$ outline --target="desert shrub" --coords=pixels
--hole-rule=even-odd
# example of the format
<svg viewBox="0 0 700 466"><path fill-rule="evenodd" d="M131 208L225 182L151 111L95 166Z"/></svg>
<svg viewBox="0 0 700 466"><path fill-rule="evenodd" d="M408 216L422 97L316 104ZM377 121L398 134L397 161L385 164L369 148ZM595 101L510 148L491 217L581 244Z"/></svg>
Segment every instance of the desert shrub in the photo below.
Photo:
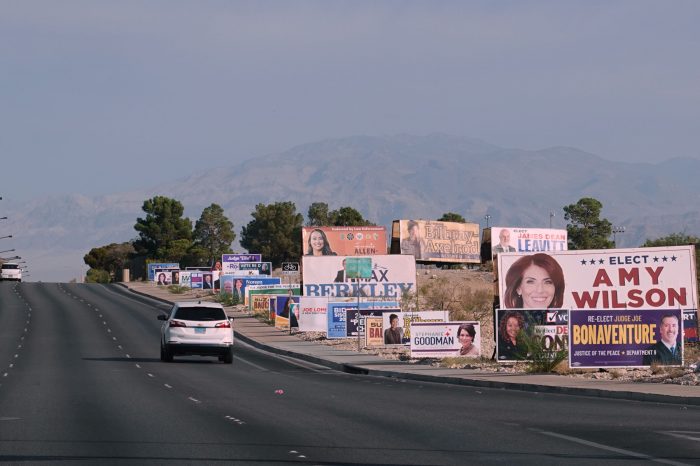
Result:
<svg viewBox="0 0 700 466"><path fill-rule="evenodd" d="M185 293L190 290L190 289L191 288L178 285L172 285L168 286L169 293L170 292L174 294L181 294Z"/></svg>
<svg viewBox="0 0 700 466"><path fill-rule="evenodd" d="M522 341L525 354L521 354L522 358L528 360L526 370L531 373L552 372L562 363L568 359L568 350L564 348L559 350L550 350L545 347L544 340L534 329L535 325L529 325L529 331L521 330L518 336L518 340Z"/></svg>
<svg viewBox="0 0 700 466"><path fill-rule="evenodd" d="M221 293L216 295L214 299L217 303L218 302L224 306L232 306L240 304L238 296L234 294L226 293Z"/></svg>

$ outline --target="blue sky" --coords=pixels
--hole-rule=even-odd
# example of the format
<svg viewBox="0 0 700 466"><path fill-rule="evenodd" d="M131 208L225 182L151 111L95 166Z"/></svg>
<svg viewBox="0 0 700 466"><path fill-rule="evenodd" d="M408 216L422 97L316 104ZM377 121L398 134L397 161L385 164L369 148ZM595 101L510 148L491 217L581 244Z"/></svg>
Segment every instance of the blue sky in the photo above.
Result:
<svg viewBox="0 0 700 466"><path fill-rule="evenodd" d="M294 1L264 2L150 0L144 1L17 0L0 2L0 151L3 164L0 196L21 200L57 193L105 194L152 186L199 170L225 166L316 140L360 134L374 135L442 132L482 139L501 146L534 149L560 145L575 147L611 160L653 162L675 157L699 157L700 107L700 1L536 1L430 2Z"/></svg>

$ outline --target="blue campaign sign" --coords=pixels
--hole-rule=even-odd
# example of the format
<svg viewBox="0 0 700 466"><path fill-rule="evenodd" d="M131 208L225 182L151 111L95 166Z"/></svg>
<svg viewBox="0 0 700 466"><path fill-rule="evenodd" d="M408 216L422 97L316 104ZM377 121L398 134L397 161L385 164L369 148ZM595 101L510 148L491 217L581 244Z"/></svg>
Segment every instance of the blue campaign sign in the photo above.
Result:
<svg viewBox="0 0 700 466"><path fill-rule="evenodd" d="M149 263L147 267L148 267L148 281L155 281L155 269L179 269L179 263Z"/></svg>
<svg viewBox="0 0 700 466"><path fill-rule="evenodd" d="M347 330L346 314L347 310L353 307L353 306L346 303L329 303L327 312L328 320L328 326L327 337L328 339L339 338L346 338Z"/></svg>

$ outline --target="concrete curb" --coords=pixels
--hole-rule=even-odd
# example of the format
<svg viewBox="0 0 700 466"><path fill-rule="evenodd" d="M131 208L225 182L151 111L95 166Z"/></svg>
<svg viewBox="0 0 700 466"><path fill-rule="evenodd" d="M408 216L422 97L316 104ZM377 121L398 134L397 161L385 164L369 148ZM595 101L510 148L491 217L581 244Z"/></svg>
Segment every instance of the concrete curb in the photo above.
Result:
<svg viewBox="0 0 700 466"><path fill-rule="evenodd" d="M615 391L593 388L556 386L517 382L504 382L444 376L436 376L384 370L379 370L351 364L342 364L305 354L266 345L241 334L235 335L247 344L271 353L287 356L313 363L346 373L435 383L439 383L496 389L515 390L534 393L546 393L626 400L700 406L700 398L684 397L624 391Z"/></svg>

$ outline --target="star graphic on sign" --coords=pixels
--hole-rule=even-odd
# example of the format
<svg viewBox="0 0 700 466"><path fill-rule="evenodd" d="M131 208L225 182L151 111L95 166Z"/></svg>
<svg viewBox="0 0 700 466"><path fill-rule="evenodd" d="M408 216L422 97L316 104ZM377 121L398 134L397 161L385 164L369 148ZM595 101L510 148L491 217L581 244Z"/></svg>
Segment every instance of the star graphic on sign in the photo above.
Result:
<svg viewBox="0 0 700 466"><path fill-rule="evenodd" d="M590 262L591 265L595 265L595 261L596 263L595 259L591 259Z"/></svg>
<svg viewBox="0 0 700 466"><path fill-rule="evenodd" d="M587 263L588 262L584 259L581 260L581 265L584 265L584 267Z"/></svg>
<svg viewBox="0 0 700 466"><path fill-rule="evenodd" d="M662 259L663 262L667 262L668 258L665 256L663 256Z"/></svg>
<svg viewBox="0 0 700 466"><path fill-rule="evenodd" d="M653 259L654 262L658 262L659 260L659 258L655 256Z"/></svg>
<svg viewBox="0 0 700 466"><path fill-rule="evenodd" d="M600 263L598 264L602 264L600 265L604 264L604 259L600 258L598 262Z"/></svg>
<svg viewBox="0 0 700 466"><path fill-rule="evenodd" d="M675 255L671 257L671 259L674 263L677 259L677 258Z"/></svg>

